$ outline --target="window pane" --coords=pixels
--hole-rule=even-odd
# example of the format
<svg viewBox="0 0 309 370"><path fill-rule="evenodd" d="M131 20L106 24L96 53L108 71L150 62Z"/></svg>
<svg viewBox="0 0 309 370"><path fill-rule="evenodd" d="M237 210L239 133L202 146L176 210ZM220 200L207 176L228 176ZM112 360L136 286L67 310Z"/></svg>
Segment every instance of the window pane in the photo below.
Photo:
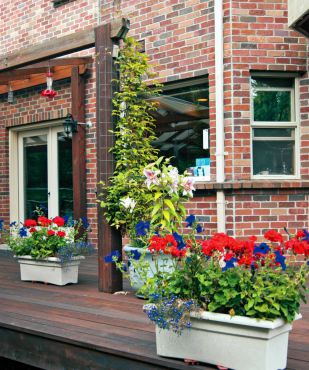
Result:
<svg viewBox="0 0 309 370"><path fill-rule="evenodd" d="M257 77L251 77L251 83L253 88L256 87L270 87L293 88L294 84L294 79L292 78L277 78Z"/></svg>
<svg viewBox="0 0 309 370"><path fill-rule="evenodd" d="M72 141L70 137L66 137L64 133L58 133L58 164L59 186L59 215L63 216L66 215L69 217L73 217L73 188L72 165Z"/></svg>
<svg viewBox="0 0 309 370"><path fill-rule="evenodd" d="M36 216L35 210L38 207L44 212L47 217L48 213L48 186L47 163L47 135L40 135L25 138L23 139L24 153L24 162L25 204L25 218L32 218Z"/></svg>
<svg viewBox="0 0 309 370"><path fill-rule="evenodd" d="M265 128L254 129L254 136L255 138L260 137L275 137L284 138L282 137L292 138L292 136L294 133L294 129L269 128L263 129Z"/></svg>
<svg viewBox="0 0 309 370"><path fill-rule="evenodd" d="M291 91L253 91L254 107L254 121L269 121L273 122L277 121L281 122L286 121L291 121Z"/></svg>
<svg viewBox="0 0 309 370"><path fill-rule="evenodd" d="M153 145L160 149L160 154L169 157L173 157L171 163L176 166L180 172L187 170L195 176L202 176L209 177L209 167L210 169L208 142L208 133L203 130L208 129L209 125L208 121L209 115L209 105L208 82L185 86L183 84L168 86L163 91L162 95L156 98L158 105L158 109L155 114L157 122L157 133L158 139L154 141Z"/></svg>
<svg viewBox="0 0 309 370"><path fill-rule="evenodd" d="M253 141L253 171L254 175L294 175L294 141L268 141Z"/></svg>
<svg viewBox="0 0 309 370"><path fill-rule="evenodd" d="M180 172L187 170L194 173L194 168L196 171L195 175L197 175L197 167L201 166L201 161L196 162L196 159L209 158L209 150L203 149L203 129L205 129L205 122L201 121L180 122L174 123L165 126L165 130L158 133L158 139L153 142L154 146L160 149L160 155L164 155L166 157L173 157L171 161L172 164L177 167ZM209 164L209 161L205 161L204 165ZM204 172L203 175L207 176Z"/></svg>

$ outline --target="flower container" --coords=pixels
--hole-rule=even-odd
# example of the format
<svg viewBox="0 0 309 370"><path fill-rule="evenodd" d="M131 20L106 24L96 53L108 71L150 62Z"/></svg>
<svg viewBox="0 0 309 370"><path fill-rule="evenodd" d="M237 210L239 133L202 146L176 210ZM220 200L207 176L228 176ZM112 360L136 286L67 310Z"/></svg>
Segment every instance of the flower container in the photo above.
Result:
<svg viewBox="0 0 309 370"><path fill-rule="evenodd" d="M154 256L148 249L139 248L135 248L128 245L126 245L123 249L127 256L130 257L134 251L138 251L142 255L144 255L143 260L144 261L149 263L149 269L147 274L147 278L152 278L156 270L155 265L155 259L156 257L159 270L167 272L171 272L174 268L173 262L171 256L163 254ZM138 272L134 267L133 264L130 264L129 267L130 280L132 288L135 290L140 290L145 283L145 279L142 278Z"/></svg>
<svg viewBox="0 0 309 370"><path fill-rule="evenodd" d="M288 335L293 326L281 319L277 319L273 321L259 320L252 318L215 313L205 311L200 314L191 314L192 318L192 328L184 330L180 336L171 331L160 329L156 326L156 336L157 354L161 356L168 357L186 359L191 359L211 364L224 366L236 370L272 370L285 369L287 361ZM299 314L295 319L302 318Z"/></svg>
<svg viewBox="0 0 309 370"><path fill-rule="evenodd" d="M49 257L45 259L35 259L30 256L18 256L17 258L20 265L21 281L34 281L48 283L56 285L63 286L70 283L78 283L78 272L80 261L86 258L83 256L78 256L74 257L69 261L62 263L60 259L56 257Z"/></svg>

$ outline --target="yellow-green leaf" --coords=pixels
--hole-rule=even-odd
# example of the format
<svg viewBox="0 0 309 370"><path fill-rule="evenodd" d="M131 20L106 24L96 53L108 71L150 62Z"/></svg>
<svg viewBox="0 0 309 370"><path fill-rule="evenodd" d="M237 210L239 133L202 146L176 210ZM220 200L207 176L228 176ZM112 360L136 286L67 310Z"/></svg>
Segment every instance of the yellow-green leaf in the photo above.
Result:
<svg viewBox="0 0 309 370"><path fill-rule="evenodd" d="M175 208L173 204L170 199L166 199L165 198L164 203L174 214L175 212Z"/></svg>
<svg viewBox="0 0 309 370"><path fill-rule="evenodd" d="M163 210L163 215L167 222L170 222L170 215L168 211L167 210Z"/></svg>
<svg viewBox="0 0 309 370"><path fill-rule="evenodd" d="M154 201L156 201L158 199L162 196L162 193L161 192L157 192L154 196Z"/></svg>

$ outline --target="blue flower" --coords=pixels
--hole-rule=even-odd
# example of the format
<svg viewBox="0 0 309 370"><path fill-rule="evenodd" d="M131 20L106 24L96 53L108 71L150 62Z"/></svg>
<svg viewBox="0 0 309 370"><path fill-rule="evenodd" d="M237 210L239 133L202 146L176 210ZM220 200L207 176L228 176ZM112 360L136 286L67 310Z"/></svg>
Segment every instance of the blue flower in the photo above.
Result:
<svg viewBox="0 0 309 370"><path fill-rule="evenodd" d="M135 228L136 232L136 236L145 236L149 230L150 228L150 223L149 221L143 222L145 221L140 221L136 224Z"/></svg>
<svg viewBox="0 0 309 370"><path fill-rule="evenodd" d="M117 250L116 250L111 253L112 254L107 255L104 257L104 261L107 263L113 263L115 258L119 259L120 255L119 251Z"/></svg>
<svg viewBox="0 0 309 370"><path fill-rule="evenodd" d="M283 254L279 251L276 251L274 252L276 256L275 262L280 264L282 268L282 270L286 270L286 266L285 261L286 257L282 255Z"/></svg>
<svg viewBox="0 0 309 370"><path fill-rule="evenodd" d="M86 217L82 217L81 219L83 227L86 229L90 226L90 225Z"/></svg>
<svg viewBox="0 0 309 370"><path fill-rule="evenodd" d="M4 220L2 219L0 219L0 231L3 230L3 226Z"/></svg>
<svg viewBox="0 0 309 370"><path fill-rule="evenodd" d="M15 221L12 222L8 225L11 227L16 226L17 222Z"/></svg>
<svg viewBox="0 0 309 370"><path fill-rule="evenodd" d="M27 235L27 229L23 227L21 229L20 227L19 233L20 237L26 237Z"/></svg>
<svg viewBox="0 0 309 370"><path fill-rule="evenodd" d="M194 223L196 218L195 219L195 215L189 215L186 219L185 221L187 222L187 227L192 227L193 223Z"/></svg>
<svg viewBox="0 0 309 370"><path fill-rule="evenodd" d="M183 240L182 236L177 233L178 232L173 232L173 236L177 243L177 248L180 250L182 250L186 245Z"/></svg>
<svg viewBox="0 0 309 370"><path fill-rule="evenodd" d="M122 263L122 270L123 272L127 272L128 271L128 267L126 263Z"/></svg>
<svg viewBox="0 0 309 370"><path fill-rule="evenodd" d="M222 270L223 272L228 270L228 269L236 267L234 265L235 262L237 262L237 258L233 257L230 260L226 261L226 263L225 267L222 268Z"/></svg>
<svg viewBox="0 0 309 370"><path fill-rule="evenodd" d="M136 249L135 249L130 252L130 256L135 260L139 260L141 256L141 253Z"/></svg>
<svg viewBox="0 0 309 370"><path fill-rule="evenodd" d="M202 226L199 224L196 226L196 231L197 233L201 233L203 230Z"/></svg>
<svg viewBox="0 0 309 370"><path fill-rule="evenodd" d="M255 246L254 249L253 253L255 254L259 253L260 254L267 254L270 250L270 248L267 243L262 243L258 246Z"/></svg>

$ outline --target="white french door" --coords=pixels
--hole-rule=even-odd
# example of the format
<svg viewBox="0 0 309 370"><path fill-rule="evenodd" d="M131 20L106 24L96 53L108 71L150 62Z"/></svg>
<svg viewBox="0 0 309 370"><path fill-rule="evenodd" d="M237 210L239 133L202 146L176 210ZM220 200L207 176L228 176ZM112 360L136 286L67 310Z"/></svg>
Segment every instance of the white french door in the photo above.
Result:
<svg viewBox="0 0 309 370"><path fill-rule="evenodd" d="M72 143L70 138L67 138L63 132L63 127L48 127L40 129L34 129L27 131L16 132L16 141L17 151L18 203L16 210L18 209L18 220L22 221L27 218L31 218L35 216L34 212L38 206L48 217L54 217L58 215L65 216L63 215L72 216L73 210L72 164Z"/></svg>

